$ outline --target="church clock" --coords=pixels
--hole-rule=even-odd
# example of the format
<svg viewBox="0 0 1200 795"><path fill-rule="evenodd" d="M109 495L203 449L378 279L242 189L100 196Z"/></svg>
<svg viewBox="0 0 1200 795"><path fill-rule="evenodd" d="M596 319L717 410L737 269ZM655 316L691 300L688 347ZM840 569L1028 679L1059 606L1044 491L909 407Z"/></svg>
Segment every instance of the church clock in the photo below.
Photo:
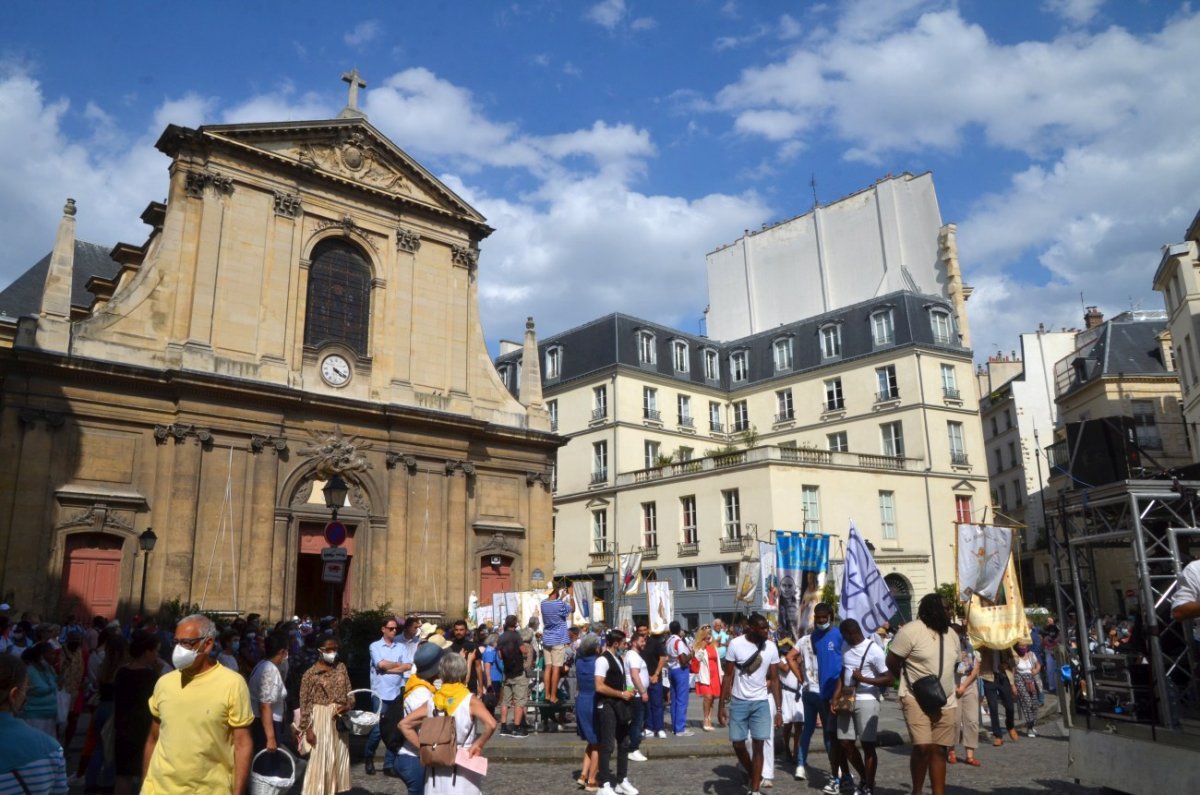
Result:
<svg viewBox="0 0 1200 795"><path fill-rule="evenodd" d="M322 378L330 385L336 387L344 386L349 382L352 372L350 364L344 356L337 354L330 354L321 361L320 371Z"/></svg>

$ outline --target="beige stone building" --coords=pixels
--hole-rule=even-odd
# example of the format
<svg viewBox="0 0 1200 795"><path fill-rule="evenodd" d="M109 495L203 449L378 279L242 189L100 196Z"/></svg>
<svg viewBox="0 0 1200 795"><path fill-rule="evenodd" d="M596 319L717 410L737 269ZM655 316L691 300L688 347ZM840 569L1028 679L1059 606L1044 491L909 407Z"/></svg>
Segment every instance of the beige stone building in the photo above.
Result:
<svg viewBox="0 0 1200 795"><path fill-rule="evenodd" d="M611 594L612 552L642 551L649 576L673 583L676 614L689 626L735 612L733 589L737 566L754 539L770 540L774 529L830 533L832 558L838 561L851 519L875 548L876 559L903 605L954 577L954 523L987 503L987 475L970 351L961 342L950 300L901 291L724 343L622 315L610 315L540 341L542 388L553 427L570 441L558 453L555 483L555 576L596 579L596 593ZM513 391L529 353L514 346L498 358L497 368ZM645 613L644 596L634 599L634 614Z"/></svg>
<svg viewBox="0 0 1200 795"><path fill-rule="evenodd" d="M51 254L0 294L0 589L10 602L51 612L130 613L145 588L147 609L176 597L216 610L256 611L269 616L326 612L331 597L322 577L323 527L330 517L320 488L335 473L350 485L340 516L349 529L347 579L332 597L342 610L390 603L398 609L459 616L471 593L522 587L552 567L550 475L558 440L535 390L519 402L502 385L488 355L477 307L479 244L491 231L483 217L349 107L337 120L167 128L156 146L170 158L166 203L151 202L142 217L151 230L143 243L99 246L74 240L75 203L68 203ZM137 538L151 526L159 540L145 560Z"/></svg>
<svg viewBox="0 0 1200 795"><path fill-rule="evenodd" d="M1189 225L1183 242L1164 247L1161 259L1153 279L1153 288L1163 294L1167 318L1167 329L1173 343L1173 352L1182 398L1182 411L1190 441L1193 461L1200 461L1200 327L1196 324L1200 315L1200 213Z"/></svg>

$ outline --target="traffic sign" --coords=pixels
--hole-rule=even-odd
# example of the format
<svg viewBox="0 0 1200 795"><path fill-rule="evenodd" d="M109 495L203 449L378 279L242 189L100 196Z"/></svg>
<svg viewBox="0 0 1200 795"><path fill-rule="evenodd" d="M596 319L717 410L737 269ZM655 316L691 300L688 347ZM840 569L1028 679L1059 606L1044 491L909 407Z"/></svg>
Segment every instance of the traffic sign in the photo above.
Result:
<svg viewBox="0 0 1200 795"><path fill-rule="evenodd" d="M339 547L346 541L348 533L345 525L340 522L335 520L328 523L324 530L324 537L328 544L333 547Z"/></svg>
<svg viewBox="0 0 1200 795"><path fill-rule="evenodd" d="M322 578L323 582L336 585L344 583L347 562L341 561L326 561L323 563Z"/></svg>
<svg viewBox="0 0 1200 795"><path fill-rule="evenodd" d="M321 556L323 561L346 561L348 558L348 552L345 548L339 547L328 547L321 550Z"/></svg>

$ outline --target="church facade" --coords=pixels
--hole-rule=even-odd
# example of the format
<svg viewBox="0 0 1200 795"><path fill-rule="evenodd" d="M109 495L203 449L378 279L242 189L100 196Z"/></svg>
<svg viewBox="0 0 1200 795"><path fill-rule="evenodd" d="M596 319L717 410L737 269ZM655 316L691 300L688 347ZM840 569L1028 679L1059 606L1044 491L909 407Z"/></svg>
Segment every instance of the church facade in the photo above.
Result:
<svg viewBox="0 0 1200 795"><path fill-rule="evenodd" d="M479 242L491 232L483 217L372 126L351 102L339 118L321 121L166 128L156 146L170 158L168 198L145 209L149 238L140 245L118 243L110 249L75 240L75 204L68 201L51 254L0 294L0 591L12 603L49 613L126 614L177 598L208 610L317 615L389 603L397 610L457 617L472 594L529 588L553 569L550 473L558 443L536 387L515 398L504 388L488 356L478 309ZM344 585L323 583L323 529L331 516L321 489L336 474L350 487L338 516L349 531ZM158 541L147 557L138 540L151 527ZM531 321L525 345L537 348Z"/></svg>

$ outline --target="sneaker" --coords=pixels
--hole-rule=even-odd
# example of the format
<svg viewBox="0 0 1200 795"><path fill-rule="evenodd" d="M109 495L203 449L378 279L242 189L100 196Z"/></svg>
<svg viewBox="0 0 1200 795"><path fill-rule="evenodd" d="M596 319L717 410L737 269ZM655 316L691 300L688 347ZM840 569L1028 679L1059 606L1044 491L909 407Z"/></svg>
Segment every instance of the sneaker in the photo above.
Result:
<svg viewBox="0 0 1200 795"><path fill-rule="evenodd" d="M1034 738L1038 736L1035 729L1031 728L1030 728L1027 733L1027 737Z"/></svg>
<svg viewBox="0 0 1200 795"><path fill-rule="evenodd" d="M860 786L855 789L855 795L872 795L870 787Z"/></svg>
<svg viewBox="0 0 1200 795"><path fill-rule="evenodd" d="M649 760L639 749L628 753L627 758L631 761L644 762Z"/></svg>
<svg viewBox="0 0 1200 795"><path fill-rule="evenodd" d="M841 788L841 783L839 778L831 778L826 785L821 791L826 795L839 795Z"/></svg>
<svg viewBox="0 0 1200 795"><path fill-rule="evenodd" d="M695 732L691 730L686 730L682 732L676 732L675 735L677 737L690 737L695 736Z"/></svg>
<svg viewBox="0 0 1200 795"><path fill-rule="evenodd" d="M796 766L794 774L794 778L797 780L806 780L806 773L805 766L802 764Z"/></svg>
<svg viewBox="0 0 1200 795"><path fill-rule="evenodd" d="M642 734L642 738L651 738L655 737L655 733L648 729L643 729Z"/></svg>
<svg viewBox="0 0 1200 795"><path fill-rule="evenodd" d="M772 789L774 786L773 780L769 779L763 779L761 785L761 789Z"/></svg>
<svg viewBox="0 0 1200 795"><path fill-rule="evenodd" d="M521 724L514 727L512 731L511 736L515 738L527 738L529 734L528 730L524 724Z"/></svg>
<svg viewBox="0 0 1200 795"><path fill-rule="evenodd" d="M615 795L618 791L611 786L609 782L605 782L598 790L599 795Z"/></svg>
<svg viewBox="0 0 1200 795"><path fill-rule="evenodd" d="M657 733L657 738L662 739L666 739L667 737L665 730L659 730Z"/></svg>
<svg viewBox="0 0 1200 795"><path fill-rule="evenodd" d="M852 775L846 775L841 781L842 788L852 793L857 789Z"/></svg>
<svg viewBox="0 0 1200 795"><path fill-rule="evenodd" d="M639 795L639 791L631 784L628 778L625 778L622 782L615 787L614 791L620 795Z"/></svg>
<svg viewBox="0 0 1200 795"><path fill-rule="evenodd" d="M502 724L499 732L500 736L512 736L513 732L513 728L511 724Z"/></svg>

